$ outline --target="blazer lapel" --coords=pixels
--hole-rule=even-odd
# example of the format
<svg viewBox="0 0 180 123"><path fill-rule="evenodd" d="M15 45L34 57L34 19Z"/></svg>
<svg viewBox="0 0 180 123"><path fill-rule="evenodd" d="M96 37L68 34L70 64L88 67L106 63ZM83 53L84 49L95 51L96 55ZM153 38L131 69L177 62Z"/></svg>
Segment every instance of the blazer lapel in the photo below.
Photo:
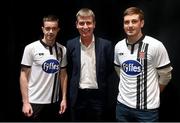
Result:
<svg viewBox="0 0 180 123"><path fill-rule="evenodd" d="M76 55L78 57L76 57L78 69L79 73L79 78L80 76L81 62L81 52L79 51L81 51L80 38L79 36L75 42L76 42L75 46L76 45L75 47L77 48L75 49Z"/></svg>
<svg viewBox="0 0 180 123"><path fill-rule="evenodd" d="M95 48L96 62L96 75L98 80L99 72L100 58L100 50L101 50L100 46L100 42L96 37L95 40Z"/></svg>

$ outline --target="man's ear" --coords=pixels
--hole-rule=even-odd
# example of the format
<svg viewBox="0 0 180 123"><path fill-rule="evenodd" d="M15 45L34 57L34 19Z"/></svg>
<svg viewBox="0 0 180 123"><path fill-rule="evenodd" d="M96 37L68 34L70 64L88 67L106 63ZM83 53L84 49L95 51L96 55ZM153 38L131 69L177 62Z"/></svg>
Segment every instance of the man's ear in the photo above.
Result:
<svg viewBox="0 0 180 123"><path fill-rule="evenodd" d="M141 20L141 28L145 26L144 25L145 21L143 20Z"/></svg>

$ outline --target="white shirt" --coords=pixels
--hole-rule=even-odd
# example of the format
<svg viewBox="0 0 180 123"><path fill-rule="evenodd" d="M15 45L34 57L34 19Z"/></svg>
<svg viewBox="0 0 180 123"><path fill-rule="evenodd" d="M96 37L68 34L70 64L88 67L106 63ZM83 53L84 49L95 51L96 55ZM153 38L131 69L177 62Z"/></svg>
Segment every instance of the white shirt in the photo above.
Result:
<svg viewBox="0 0 180 123"><path fill-rule="evenodd" d="M52 51L50 54L50 50L48 46L43 45L43 42L38 40L26 46L24 52L21 63L22 65L31 66L31 72L28 80L28 94L30 103L45 104L58 101L59 99L59 92L60 86L59 73L61 67L65 67L67 65L66 52L66 48L62 45L56 42L57 50L56 52L55 47L55 46L52 47Z"/></svg>
<svg viewBox="0 0 180 123"><path fill-rule="evenodd" d="M151 109L158 108L160 104L160 93L158 79L157 68L159 68L167 65L171 63L170 62L168 54L163 44L159 41L149 36L146 36L140 41L133 45L128 45L126 40L124 38L123 40L118 42L115 47L114 62L117 66L120 66L120 74L119 91L117 99L122 103L132 108L143 109Z"/></svg>
<svg viewBox="0 0 180 123"><path fill-rule="evenodd" d="M82 44L82 43L80 39L81 45L81 70L80 77L79 88L83 89L87 88L85 89L96 89L98 88L96 76L96 66L95 49L95 42L94 37L93 35L93 40L89 46L87 48L86 46Z"/></svg>

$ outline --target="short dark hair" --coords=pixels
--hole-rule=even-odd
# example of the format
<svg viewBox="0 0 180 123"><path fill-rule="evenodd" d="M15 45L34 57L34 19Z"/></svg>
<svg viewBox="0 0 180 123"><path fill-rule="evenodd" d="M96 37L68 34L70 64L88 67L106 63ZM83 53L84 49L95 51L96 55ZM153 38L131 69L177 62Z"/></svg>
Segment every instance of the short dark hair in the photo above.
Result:
<svg viewBox="0 0 180 123"><path fill-rule="evenodd" d="M144 20L144 13L140 8L134 7L131 7L127 8L124 12L123 16L135 14L138 14L140 19L140 20Z"/></svg>
<svg viewBox="0 0 180 123"><path fill-rule="evenodd" d="M55 15L47 15L43 17L43 24L44 26L44 22L49 21L57 21L58 25L59 23L59 18Z"/></svg>

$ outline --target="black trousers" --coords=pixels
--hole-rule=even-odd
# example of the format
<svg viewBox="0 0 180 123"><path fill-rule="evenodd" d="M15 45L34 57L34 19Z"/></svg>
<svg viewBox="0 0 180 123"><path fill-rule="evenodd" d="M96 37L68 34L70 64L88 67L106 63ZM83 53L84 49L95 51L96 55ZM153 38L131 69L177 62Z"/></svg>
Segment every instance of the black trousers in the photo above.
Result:
<svg viewBox="0 0 180 123"><path fill-rule="evenodd" d="M71 115L72 121L78 122L79 121L88 122L101 121L105 121L105 95L98 89L79 89L78 91L78 95L77 100L75 105L72 109L71 111Z"/></svg>
<svg viewBox="0 0 180 123"><path fill-rule="evenodd" d="M31 104L33 111L33 115L30 117L25 119L25 120L30 121L34 122L32 121L38 122L40 121L41 122L60 121L61 117L59 113L58 114L59 110L59 103L45 104L32 104L31 102Z"/></svg>

